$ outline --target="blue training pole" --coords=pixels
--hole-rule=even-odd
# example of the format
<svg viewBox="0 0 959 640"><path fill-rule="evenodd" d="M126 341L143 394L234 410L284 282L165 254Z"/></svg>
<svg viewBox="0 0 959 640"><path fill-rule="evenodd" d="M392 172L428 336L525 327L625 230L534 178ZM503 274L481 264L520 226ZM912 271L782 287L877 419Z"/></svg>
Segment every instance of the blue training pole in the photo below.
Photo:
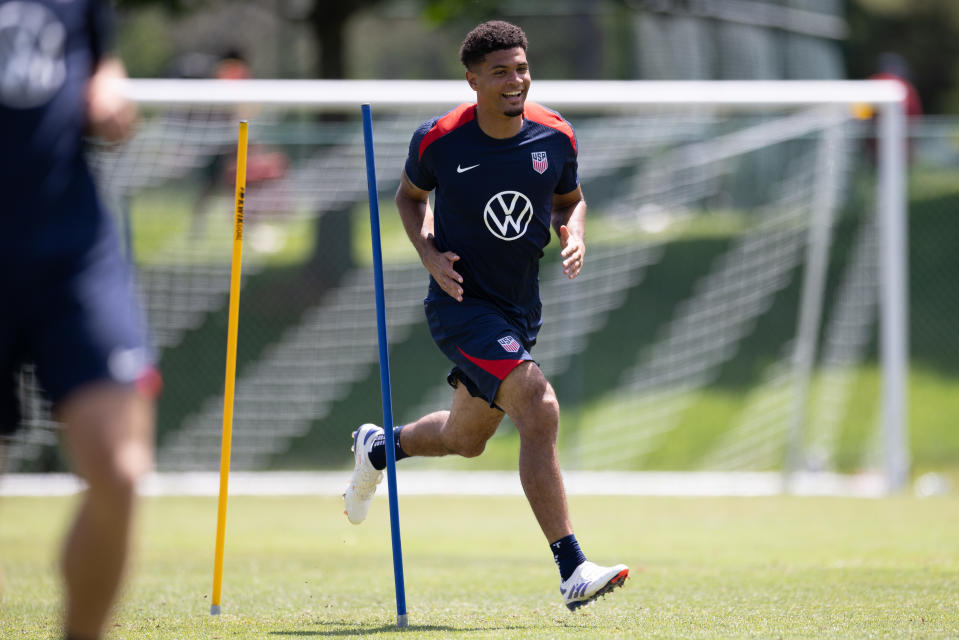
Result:
<svg viewBox="0 0 959 640"><path fill-rule="evenodd" d="M374 155L371 109L369 104L362 104L362 113L369 198L378 338L381 386L387 466L387 478L397 612L397 627L404 627L408 625L405 596L395 466L396 466L391 395L390 371L385 313L385 302L377 190Z"/></svg>

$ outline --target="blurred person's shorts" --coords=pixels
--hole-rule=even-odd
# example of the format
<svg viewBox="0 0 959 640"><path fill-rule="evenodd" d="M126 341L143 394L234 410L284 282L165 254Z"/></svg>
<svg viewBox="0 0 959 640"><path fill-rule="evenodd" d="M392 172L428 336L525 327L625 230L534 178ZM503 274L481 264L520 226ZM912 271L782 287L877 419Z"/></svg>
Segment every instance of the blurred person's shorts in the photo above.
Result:
<svg viewBox="0 0 959 640"><path fill-rule="evenodd" d="M18 400L21 373L24 363L33 363L40 387L56 405L81 386L102 381L143 385L155 391L159 383L148 344L145 327L134 293L131 268L120 251L113 229L100 234L88 251L34 264L21 260L14 264L0 259L0 299L4 308L0 316L0 434L11 433L19 427L22 415Z"/></svg>

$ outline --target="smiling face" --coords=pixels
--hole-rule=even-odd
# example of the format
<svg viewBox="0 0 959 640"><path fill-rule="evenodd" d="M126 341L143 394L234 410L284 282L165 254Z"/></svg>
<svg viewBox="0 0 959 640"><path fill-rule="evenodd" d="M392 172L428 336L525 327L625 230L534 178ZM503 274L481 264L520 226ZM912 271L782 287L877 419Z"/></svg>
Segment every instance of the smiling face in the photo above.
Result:
<svg viewBox="0 0 959 640"><path fill-rule="evenodd" d="M477 105L479 110L490 116L509 119L522 116L526 97L531 83L529 66L524 49L517 47L510 49L498 50L488 53L481 62L476 64L465 73L470 86L477 92Z"/></svg>

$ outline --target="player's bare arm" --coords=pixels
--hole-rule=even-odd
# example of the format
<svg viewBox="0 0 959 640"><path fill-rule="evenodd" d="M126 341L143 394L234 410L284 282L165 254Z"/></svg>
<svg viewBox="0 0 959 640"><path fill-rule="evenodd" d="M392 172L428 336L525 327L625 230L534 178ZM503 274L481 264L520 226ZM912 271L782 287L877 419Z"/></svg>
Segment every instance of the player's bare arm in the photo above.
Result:
<svg viewBox="0 0 959 640"><path fill-rule="evenodd" d="M463 293L461 285L463 281L462 276L454 269L454 263L460 259L458 255L450 251L441 252L436 248L433 237L433 218L429 203L429 192L419 188L410 181L405 172L403 172L395 200L405 230L409 239L417 251L424 266L443 290L454 299L461 302Z"/></svg>
<svg viewBox="0 0 959 640"><path fill-rule="evenodd" d="M107 57L100 61L90 79L87 89L87 121L89 133L109 142L119 142L127 138L132 132L136 119L136 109L134 103L122 94L122 83L127 77L124 65L117 57Z"/></svg>
<svg viewBox="0 0 959 640"><path fill-rule="evenodd" d="M563 269L568 278L573 279L580 273L585 257L585 221L586 205L581 188L577 185L576 189L566 194L554 194L551 218L552 224L560 240Z"/></svg>

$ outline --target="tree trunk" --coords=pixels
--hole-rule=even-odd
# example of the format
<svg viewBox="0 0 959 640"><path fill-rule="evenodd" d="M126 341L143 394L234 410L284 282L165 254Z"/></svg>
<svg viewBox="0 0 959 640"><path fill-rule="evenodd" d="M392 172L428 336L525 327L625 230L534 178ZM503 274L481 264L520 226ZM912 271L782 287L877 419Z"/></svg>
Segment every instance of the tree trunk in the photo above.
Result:
<svg viewBox="0 0 959 640"><path fill-rule="evenodd" d="M315 13L313 24L318 46L318 56L317 67L320 78L329 79L343 79L346 75L344 50L345 44L344 29L349 16L324 14L323 19L317 19Z"/></svg>
<svg viewBox="0 0 959 640"><path fill-rule="evenodd" d="M320 78L329 79L342 79L346 77L345 58L345 30L350 17L354 14L376 4L382 0L317 0L309 17L317 41L319 58L317 68Z"/></svg>

